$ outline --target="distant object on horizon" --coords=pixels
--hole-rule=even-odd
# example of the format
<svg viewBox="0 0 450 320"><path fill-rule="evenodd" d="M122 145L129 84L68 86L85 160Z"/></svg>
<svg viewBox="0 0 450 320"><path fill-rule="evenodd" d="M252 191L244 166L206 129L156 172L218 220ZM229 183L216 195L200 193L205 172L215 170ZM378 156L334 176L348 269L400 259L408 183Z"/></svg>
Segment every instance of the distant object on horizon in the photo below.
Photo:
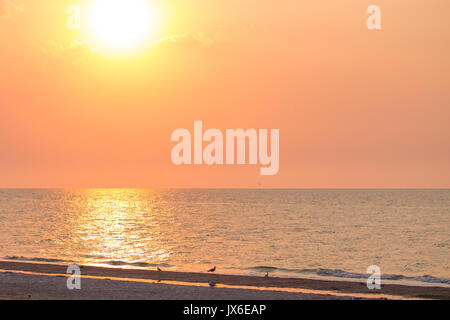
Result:
<svg viewBox="0 0 450 320"><path fill-rule="evenodd" d="M216 270L216 266L213 267L213 268L207 271L208 272L215 272Z"/></svg>
<svg viewBox="0 0 450 320"><path fill-rule="evenodd" d="M161 272L162 270L158 267L157 266L157 271Z"/></svg>
<svg viewBox="0 0 450 320"><path fill-rule="evenodd" d="M214 282L210 281L209 282L209 286L211 287L215 287L216 285Z"/></svg>

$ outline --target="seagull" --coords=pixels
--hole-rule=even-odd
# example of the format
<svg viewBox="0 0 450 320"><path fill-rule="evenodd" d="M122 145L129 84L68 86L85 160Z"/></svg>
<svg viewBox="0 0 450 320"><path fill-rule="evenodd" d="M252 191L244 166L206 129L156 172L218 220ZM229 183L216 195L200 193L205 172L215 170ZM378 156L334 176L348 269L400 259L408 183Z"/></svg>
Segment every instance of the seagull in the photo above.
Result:
<svg viewBox="0 0 450 320"><path fill-rule="evenodd" d="M207 271L208 272L215 272L216 270L216 266L213 267L213 268Z"/></svg>
<svg viewBox="0 0 450 320"><path fill-rule="evenodd" d="M213 282L209 281L209 285L210 287L214 287L217 285Z"/></svg>
<svg viewBox="0 0 450 320"><path fill-rule="evenodd" d="M157 271L161 272L162 270L158 267L157 266Z"/></svg>
<svg viewBox="0 0 450 320"><path fill-rule="evenodd" d="M269 277L269 273L267 271L264 277L267 278Z"/></svg>

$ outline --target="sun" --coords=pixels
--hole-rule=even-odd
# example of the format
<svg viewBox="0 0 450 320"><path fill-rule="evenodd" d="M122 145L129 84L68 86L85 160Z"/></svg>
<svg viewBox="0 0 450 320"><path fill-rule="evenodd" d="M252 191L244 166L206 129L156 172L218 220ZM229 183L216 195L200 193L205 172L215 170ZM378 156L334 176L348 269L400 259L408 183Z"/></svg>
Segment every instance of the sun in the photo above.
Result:
<svg viewBox="0 0 450 320"><path fill-rule="evenodd" d="M97 0L90 6L89 15L90 32L97 43L102 47L114 50L122 51L135 49L140 46L144 45L147 41L150 34L155 28L156 19L155 10L151 6L149 1L141 0Z"/></svg>

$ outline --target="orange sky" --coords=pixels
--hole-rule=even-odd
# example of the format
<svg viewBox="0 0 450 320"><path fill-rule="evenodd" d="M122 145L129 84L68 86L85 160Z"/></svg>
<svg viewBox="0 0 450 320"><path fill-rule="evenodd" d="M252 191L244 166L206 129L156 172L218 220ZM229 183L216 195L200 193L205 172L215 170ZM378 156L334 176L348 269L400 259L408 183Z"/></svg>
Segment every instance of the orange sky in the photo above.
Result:
<svg viewBox="0 0 450 320"><path fill-rule="evenodd" d="M66 29L67 7L71 4L85 5L90 0L0 0L0 187L357 187L450 187L450 31L448 19L450 4L449 0L348 0L344 1L232 0L153 0L158 10L159 24L147 41L149 45L131 55L120 57L98 48L87 29L75 31ZM259 176L259 166L174 166L171 161L171 132L179 127L193 130L193 120L202 120L205 128L280 128L280 172L274 176ZM382 12L382 31L369 31L366 27L366 8L372 4L380 5Z"/></svg>

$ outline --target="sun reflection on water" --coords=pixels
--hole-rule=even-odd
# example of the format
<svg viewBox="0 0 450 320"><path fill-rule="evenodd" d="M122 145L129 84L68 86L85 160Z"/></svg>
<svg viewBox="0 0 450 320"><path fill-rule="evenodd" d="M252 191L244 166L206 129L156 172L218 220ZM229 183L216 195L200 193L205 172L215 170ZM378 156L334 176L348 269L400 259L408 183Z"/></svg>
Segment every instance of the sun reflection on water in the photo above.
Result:
<svg viewBox="0 0 450 320"><path fill-rule="evenodd" d="M116 190L106 189L108 190L84 190L86 203L81 206L84 210L79 212L74 229L78 239L83 242L83 246L91 249L86 256L102 257L112 263L122 261L131 263L148 262L160 263L166 261L171 255L170 247L161 240L161 226L157 217L158 213L152 205L157 199L152 200L150 192L142 190Z"/></svg>

